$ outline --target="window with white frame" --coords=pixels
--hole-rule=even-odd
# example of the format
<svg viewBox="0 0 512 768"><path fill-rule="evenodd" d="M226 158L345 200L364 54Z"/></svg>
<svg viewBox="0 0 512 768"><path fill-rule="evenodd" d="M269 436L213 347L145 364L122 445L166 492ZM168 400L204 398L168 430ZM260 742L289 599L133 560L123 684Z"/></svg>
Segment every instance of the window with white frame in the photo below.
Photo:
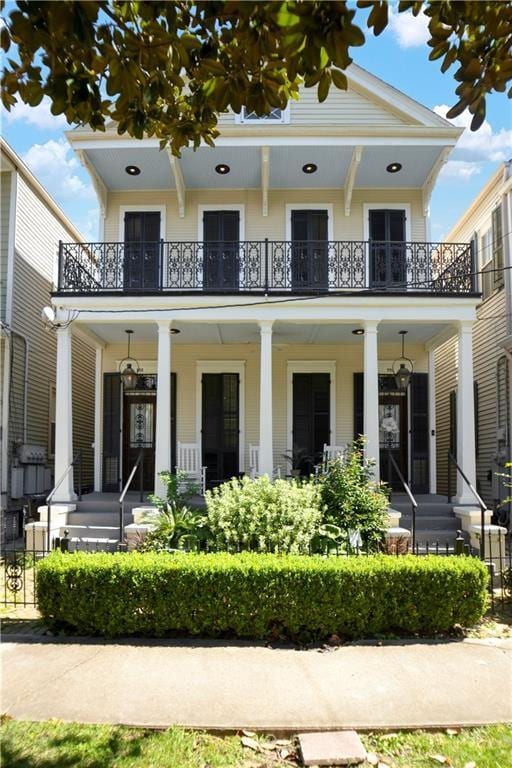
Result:
<svg viewBox="0 0 512 768"><path fill-rule="evenodd" d="M261 122L279 124L285 124L290 122L290 113L288 105L285 109L277 108L272 108L269 113L262 115L258 115L253 111L248 111L244 105L239 115L235 115L235 121L239 123L252 123Z"/></svg>
<svg viewBox="0 0 512 768"><path fill-rule="evenodd" d="M482 266L491 260L493 255L492 250L492 230L493 229L489 228L482 234L480 239L481 259L481 264Z"/></svg>

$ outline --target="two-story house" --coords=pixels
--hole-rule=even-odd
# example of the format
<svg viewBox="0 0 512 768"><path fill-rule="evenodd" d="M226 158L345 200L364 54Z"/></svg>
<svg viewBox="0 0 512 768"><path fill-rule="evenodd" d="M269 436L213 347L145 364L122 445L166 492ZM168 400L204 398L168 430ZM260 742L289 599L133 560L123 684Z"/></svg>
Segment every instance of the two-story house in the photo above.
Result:
<svg viewBox="0 0 512 768"><path fill-rule="evenodd" d="M57 286L57 253L59 240L83 241L81 235L19 157L4 140L0 139L0 188L1 192L0 263L0 382L1 450L0 476L2 533L6 532L9 539L19 527L19 513L31 496L48 492L53 484L53 462L55 450L55 422L59 410L56 395L56 339L53 331L45 329L41 316L42 309L49 304L51 291ZM91 411L94 407L93 382L94 351L76 328L70 351L76 370L82 370L81 379L76 378L73 386L74 424L73 440L75 451L83 452L82 475L84 486L92 485L93 477Z"/></svg>
<svg viewBox="0 0 512 768"><path fill-rule="evenodd" d="M119 494L141 448L145 451L145 488L161 490L157 473L176 466L180 443L194 446L204 467L208 486L250 470L257 455L258 472L271 474L275 468L308 470L321 458L324 446L344 446L360 433L366 435L366 452L376 460L375 476L402 488L389 460L389 451L416 493L436 491L435 348L449 336L457 334L460 366L458 406L463 414L473 410L472 330L477 302L470 242L440 244L429 241L429 199L439 171L461 130L354 64L348 71L349 91L332 90L326 102L318 104L315 91L304 89L299 100L262 118L247 113L222 115L216 148L185 149L180 158L159 149L158 139L135 140L118 135L114 125L104 134L78 128L67 136L89 173L101 203L101 242L88 244L66 240L60 246L58 287L52 297L58 318L76 317L71 325L58 329L56 471L63 474L73 454L72 383L91 373L71 367L71 339L78 328L96 346L94 402L95 490ZM474 478L474 422L460 418L458 457L469 477ZM66 502L74 498L71 472L55 498ZM459 501L472 501L461 484ZM402 363L408 377L396 379Z"/></svg>
<svg viewBox="0 0 512 768"><path fill-rule="evenodd" d="M507 511L498 505L509 492L499 474L505 471L505 463L511 460L512 346L511 232L512 214L512 160L501 164L447 236L447 241L468 240L472 242L479 274L478 285L482 295L477 310L477 319L474 329L474 369L477 484L481 494L488 505L495 507L500 516ZM446 457L448 450L457 453L457 433L459 424L456 405L459 372L456 344L453 339L443 344L435 354L438 369L436 405L438 424L438 469L440 490L448 494L448 480L446 470Z"/></svg>

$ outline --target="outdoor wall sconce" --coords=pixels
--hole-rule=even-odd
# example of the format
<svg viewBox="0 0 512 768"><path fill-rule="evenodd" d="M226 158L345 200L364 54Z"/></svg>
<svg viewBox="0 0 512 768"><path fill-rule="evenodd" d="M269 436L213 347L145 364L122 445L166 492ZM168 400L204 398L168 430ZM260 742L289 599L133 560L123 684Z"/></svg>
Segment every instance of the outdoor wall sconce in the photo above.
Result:
<svg viewBox="0 0 512 768"><path fill-rule="evenodd" d="M407 331L403 330L398 332L402 337L402 350L401 357L394 361L392 368L397 388L401 391L406 391L413 373L413 364L411 360L404 355L404 342Z"/></svg>

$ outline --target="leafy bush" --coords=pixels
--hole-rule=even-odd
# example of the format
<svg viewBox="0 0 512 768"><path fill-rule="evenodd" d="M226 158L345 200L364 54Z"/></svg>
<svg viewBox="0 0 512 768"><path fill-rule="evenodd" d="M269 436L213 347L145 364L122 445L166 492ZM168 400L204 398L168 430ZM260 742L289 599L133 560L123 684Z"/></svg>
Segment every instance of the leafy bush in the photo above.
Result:
<svg viewBox="0 0 512 768"><path fill-rule="evenodd" d="M339 527L345 540L358 530L364 549L376 550L382 539L382 533L386 525L386 514L388 506L388 495L384 487L376 484L371 480L373 463L363 457L363 444L356 440L345 458L337 458L329 462L325 474L320 478L321 498L325 507L324 522Z"/></svg>
<svg viewBox="0 0 512 768"><path fill-rule="evenodd" d="M240 549L257 549L261 552L277 550L281 552L306 553L321 521L321 501L318 486L310 482L277 480L272 483L266 475L254 480L244 476L241 480L235 478L206 493L206 500L208 524L215 547L229 551L236 551Z"/></svg>
<svg viewBox="0 0 512 768"><path fill-rule="evenodd" d="M129 553L62 553L55 551L37 565L37 588L39 608L46 623L80 634L160 636L177 631L211 637L228 633L244 638L265 638L274 633L322 639L333 633L349 637L395 632L430 633L449 630L457 624L469 627L481 617L486 605L487 569L477 558L448 556L403 556L375 555L360 557L329 557L243 553L237 556L226 553L207 554Z"/></svg>
<svg viewBox="0 0 512 768"><path fill-rule="evenodd" d="M156 551L174 549L189 549L197 547L206 539L208 534L204 510L193 510L185 506L179 507L172 503L167 505L165 509L161 509L156 517L149 518L155 527L145 535L138 547L139 551Z"/></svg>

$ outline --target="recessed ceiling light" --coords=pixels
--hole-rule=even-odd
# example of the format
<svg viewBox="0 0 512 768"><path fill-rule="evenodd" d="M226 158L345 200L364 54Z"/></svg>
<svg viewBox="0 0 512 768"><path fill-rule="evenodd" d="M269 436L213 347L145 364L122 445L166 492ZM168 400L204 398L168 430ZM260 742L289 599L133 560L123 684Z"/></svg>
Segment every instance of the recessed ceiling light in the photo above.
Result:
<svg viewBox="0 0 512 768"><path fill-rule="evenodd" d="M171 334L174 335L181 333L181 331L179 329L175 328L171 328L170 331Z"/></svg>
<svg viewBox="0 0 512 768"><path fill-rule="evenodd" d="M226 164L219 164L215 166L215 170L218 174L223 175L227 174L230 172L230 168L231 167Z"/></svg>
<svg viewBox="0 0 512 768"><path fill-rule="evenodd" d="M317 170L317 165L313 163L306 163L302 168L303 172L307 174L311 174L316 172Z"/></svg>
<svg viewBox="0 0 512 768"><path fill-rule="evenodd" d="M141 173L140 168L134 165L130 165L126 166L125 171L128 175L135 176L140 174Z"/></svg>
<svg viewBox="0 0 512 768"><path fill-rule="evenodd" d="M364 329L360 328L358 328L353 330L352 329L352 334L357 335L364 335Z"/></svg>
<svg viewBox="0 0 512 768"><path fill-rule="evenodd" d="M396 162L389 164L386 169L388 173L395 173L399 172L402 168L402 164L397 162Z"/></svg>

